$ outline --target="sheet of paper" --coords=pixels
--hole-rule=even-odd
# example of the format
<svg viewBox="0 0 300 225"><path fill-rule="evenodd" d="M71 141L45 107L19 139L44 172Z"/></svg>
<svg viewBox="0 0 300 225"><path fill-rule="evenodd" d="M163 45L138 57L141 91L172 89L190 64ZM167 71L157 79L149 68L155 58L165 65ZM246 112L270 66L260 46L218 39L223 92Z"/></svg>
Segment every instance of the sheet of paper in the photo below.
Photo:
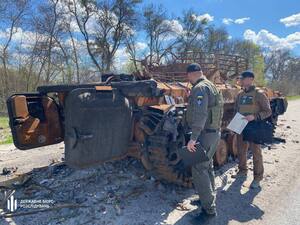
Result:
<svg viewBox="0 0 300 225"><path fill-rule="evenodd" d="M167 104L170 105L175 105L176 103L173 97L168 95L165 95L165 99Z"/></svg>
<svg viewBox="0 0 300 225"><path fill-rule="evenodd" d="M165 100L168 105L171 105L171 100L169 96L167 95L163 96L165 97Z"/></svg>
<svg viewBox="0 0 300 225"><path fill-rule="evenodd" d="M235 132L235 133L240 134L241 134L243 130L246 126L248 122L249 121L245 120L243 115L239 113L236 113L236 114L227 127L227 129L228 129Z"/></svg>

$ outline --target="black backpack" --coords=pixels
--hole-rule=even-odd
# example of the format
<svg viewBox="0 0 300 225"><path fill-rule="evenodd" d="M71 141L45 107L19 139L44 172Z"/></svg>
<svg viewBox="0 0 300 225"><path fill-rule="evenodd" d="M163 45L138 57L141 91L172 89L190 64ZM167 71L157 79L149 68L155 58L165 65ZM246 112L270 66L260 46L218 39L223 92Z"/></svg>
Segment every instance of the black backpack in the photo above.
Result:
<svg viewBox="0 0 300 225"><path fill-rule="evenodd" d="M260 121L253 121L249 122L242 132L243 136L243 140L246 141L252 142L256 144L269 144L273 142L274 126L274 125L267 121L263 120L258 120Z"/></svg>

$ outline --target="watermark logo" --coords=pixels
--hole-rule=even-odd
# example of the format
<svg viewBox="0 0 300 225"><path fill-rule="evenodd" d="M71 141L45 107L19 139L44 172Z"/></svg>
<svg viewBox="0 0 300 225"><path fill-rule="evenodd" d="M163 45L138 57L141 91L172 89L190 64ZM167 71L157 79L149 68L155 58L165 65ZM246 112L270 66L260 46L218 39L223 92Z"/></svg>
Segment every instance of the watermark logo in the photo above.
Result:
<svg viewBox="0 0 300 225"><path fill-rule="evenodd" d="M7 208L10 212L14 212L17 208L18 206L17 201L18 200L14 198L14 195L11 195L7 200Z"/></svg>
<svg viewBox="0 0 300 225"><path fill-rule="evenodd" d="M56 203L56 201L52 199L24 199L16 198L15 195L15 191L13 191L9 193L5 191L3 192L0 191L0 202L6 202L6 209L4 203L4 208L0 209L0 211L1 213L1 210L5 210L7 212L15 212L16 210L29 209L36 209L49 208L53 207Z"/></svg>

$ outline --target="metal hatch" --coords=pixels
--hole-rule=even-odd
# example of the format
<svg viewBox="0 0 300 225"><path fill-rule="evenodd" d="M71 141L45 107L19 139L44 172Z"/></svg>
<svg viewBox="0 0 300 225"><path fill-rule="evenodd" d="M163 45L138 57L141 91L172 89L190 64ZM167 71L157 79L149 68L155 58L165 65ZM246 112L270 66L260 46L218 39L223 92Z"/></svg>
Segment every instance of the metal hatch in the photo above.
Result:
<svg viewBox="0 0 300 225"><path fill-rule="evenodd" d="M91 166L97 164L116 158L124 156L126 153L131 133L131 119L132 111L128 101L125 97L112 91L98 91L93 88L85 88L83 89L75 89L67 96L65 107L65 156L66 162L70 167L81 168Z"/></svg>

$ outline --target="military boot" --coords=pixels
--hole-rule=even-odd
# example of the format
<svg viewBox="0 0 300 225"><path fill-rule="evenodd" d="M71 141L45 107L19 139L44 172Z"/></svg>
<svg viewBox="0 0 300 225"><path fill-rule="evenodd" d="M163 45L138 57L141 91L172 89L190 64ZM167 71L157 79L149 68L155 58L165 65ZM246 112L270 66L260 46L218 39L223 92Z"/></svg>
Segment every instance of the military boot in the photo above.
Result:
<svg viewBox="0 0 300 225"><path fill-rule="evenodd" d="M246 179L247 177L247 172L243 171L238 171L238 173L237 174L233 174L231 177L231 178L242 179Z"/></svg>
<svg viewBox="0 0 300 225"><path fill-rule="evenodd" d="M202 210L200 213L196 214L194 214L192 220L191 218L191 223L196 225L208 223L207 222L210 220L216 217L217 215L216 211L207 211L203 209Z"/></svg>
<svg viewBox="0 0 300 225"><path fill-rule="evenodd" d="M260 181L254 179L250 185L250 188L253 189L257 189L261 187L260 185Z"/></svg>

